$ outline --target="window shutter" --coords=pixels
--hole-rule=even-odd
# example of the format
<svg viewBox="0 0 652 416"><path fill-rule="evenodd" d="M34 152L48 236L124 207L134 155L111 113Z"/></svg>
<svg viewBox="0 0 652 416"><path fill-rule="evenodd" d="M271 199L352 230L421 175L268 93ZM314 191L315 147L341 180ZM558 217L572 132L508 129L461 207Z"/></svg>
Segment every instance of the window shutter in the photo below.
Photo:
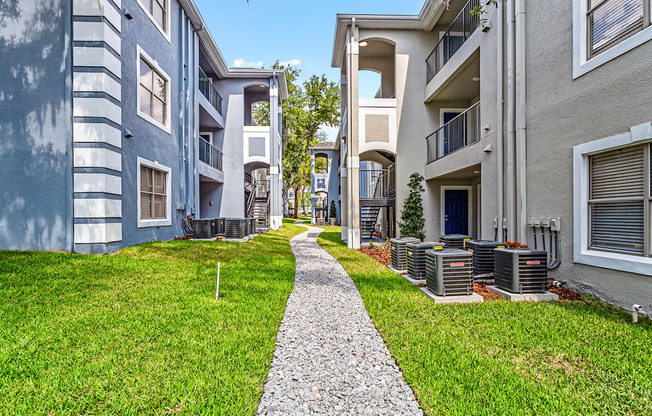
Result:
<svg viewBox="0 0 652 416"><path fill-rule="evenodd" d="M591 174L592 181L591 194L591 199L633 197L644 197L645 147L639 147L631 149L623 149L598 155L592 157Z"/></svg>
<svg viewBox="0 0 652 416"><path fill-rule="evenodd" d="M634 147L636 148L623 149L594 156L591 159L590 219L591 247L644 254L644 209L645 183L645 147Z"/></svg>
<svg viewBox="0 0 652 416"><path fill-rule="evenodd" d="M602 2L593 0L589 1L590 13L589 21L591 29L591 50L595 53L602 51L643 28L644 8L643 0L606 0Z"/></svg>

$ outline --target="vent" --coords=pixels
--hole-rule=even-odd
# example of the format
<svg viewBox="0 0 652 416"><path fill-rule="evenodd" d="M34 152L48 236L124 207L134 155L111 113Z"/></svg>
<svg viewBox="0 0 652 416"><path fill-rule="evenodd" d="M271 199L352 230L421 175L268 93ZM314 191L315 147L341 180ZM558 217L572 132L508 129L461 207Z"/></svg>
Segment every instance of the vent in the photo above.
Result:
<svg viewBox="0 0 652 416"><path fill-rule="evenodd" d="M483 240L470 240L466 242L465 246L468 251L473 254L473 276L493 274L494 273L495 263L494 250L497 248L505 248L505 246L495 241Z"/></svg>
<svg viewBox="0 0 652 416"><path fill-rule="evenodd" d="M396 238L390 240L390 249L391 253L392 265L396 270L407 270L407 243L418 243L421 241L419 239L410 237L404 237L402 238Z"/></svg>
<svg viewBox="0 0 652 416"><path fill-rule="evenodd" d="M198 220L193 220L193 237L196 239L210 239L216 237L215 229L216 219L202 219Z"/></svg>
<svg viewBox="0 0 652 416"><path fill-rule="evenodd" d="M547 266L548 256L546 251L525 249L495 249L495 276L496 286L501 289L514 293L544 293L547 288L547 275L548 271Z"/></svg>
<svg viewBox="0 0 652 416"><path fill-rule="evenodd" d="M442 250L426 250L426 285L429 290L439 296L469 296L473 294L473 278L472 271L473 255L466 251L458 249L446 249Z"/></svg>
<svg viewBox="0 0 652 416"><path fill-rule="evenodd" d="M426 277L426 259L425 252L432 249L439 250L443 249L443 244L432 242L426 242L422 243L409 243L406 245L407 249L407 268L409 276L415 279L422 279Z"/></svg>
<svg viewBox="0 0 652 416"><path fill-rule="evenodd" d="M225 219L225 238L234 239L240 239L244 238L247 234L246 233L246 219Z"/></svg>
<svg viewBox="0 0 652 416"><path fill-rule="evenodd" d="M446 248L451 248L464 249L464 242L471 239L468 235L454 234L449 234L440 236L440 242L445 244Z"/></svg>

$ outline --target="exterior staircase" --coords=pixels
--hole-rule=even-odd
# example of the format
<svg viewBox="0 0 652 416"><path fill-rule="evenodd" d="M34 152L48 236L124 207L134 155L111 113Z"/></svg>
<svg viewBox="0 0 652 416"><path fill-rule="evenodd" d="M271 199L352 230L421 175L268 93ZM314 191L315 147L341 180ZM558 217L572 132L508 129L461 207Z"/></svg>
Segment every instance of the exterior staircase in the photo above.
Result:
<svg viewBox="0 0 652 416"><path fill-rule="evenodd" d="M261 197L257 197L254 202L253 211L253 216L256 220L257 225L263 227L268 227L269 210L268 199Z"/></svg>
<svg viewBox="0 0 652 416"><path fill-rule="evenodd" d="M362 206L361 209L360 225L361 227L361 236L363 239L372 237L375 230L375 227L381 208L377 206Z"/></svg>

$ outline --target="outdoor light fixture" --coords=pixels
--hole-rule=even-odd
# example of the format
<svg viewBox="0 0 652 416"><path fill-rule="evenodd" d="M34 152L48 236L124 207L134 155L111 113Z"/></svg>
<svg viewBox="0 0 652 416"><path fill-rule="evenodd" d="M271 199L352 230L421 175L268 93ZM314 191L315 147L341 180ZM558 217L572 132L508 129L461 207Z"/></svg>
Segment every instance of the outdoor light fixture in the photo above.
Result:
<svg viewBox="0 0 652 416"><path fill-rule="evenodd" d="M480 81L480 77L473 77L473 79L471 79L475 82L479 82Z"/></svg>
<svg viewBox="0 0 652 416"><path fill-rule="evenodd" d="M367 41L363 41L359 43L360 48L361 47L364 47L368 45L368 42Z"/></svg>

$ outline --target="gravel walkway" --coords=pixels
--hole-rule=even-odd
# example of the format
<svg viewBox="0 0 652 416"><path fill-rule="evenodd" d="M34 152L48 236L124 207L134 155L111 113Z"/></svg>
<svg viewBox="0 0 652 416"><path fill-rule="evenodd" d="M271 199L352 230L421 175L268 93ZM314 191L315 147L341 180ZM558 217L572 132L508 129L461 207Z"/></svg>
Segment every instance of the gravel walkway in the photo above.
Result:
<svg viewBox="0 0 652 416"><path fill-rule="evenodd" d="M339 263L316 243L316 237L324 230L310 226L308 231L290 240L296 259L295 287L289 298L277 340L277 345L262 399L258 409L259 415L311 415L315 414L368 415L423 415L411 389L404 380L402 374L369 317L357 288Z"/></svg>

